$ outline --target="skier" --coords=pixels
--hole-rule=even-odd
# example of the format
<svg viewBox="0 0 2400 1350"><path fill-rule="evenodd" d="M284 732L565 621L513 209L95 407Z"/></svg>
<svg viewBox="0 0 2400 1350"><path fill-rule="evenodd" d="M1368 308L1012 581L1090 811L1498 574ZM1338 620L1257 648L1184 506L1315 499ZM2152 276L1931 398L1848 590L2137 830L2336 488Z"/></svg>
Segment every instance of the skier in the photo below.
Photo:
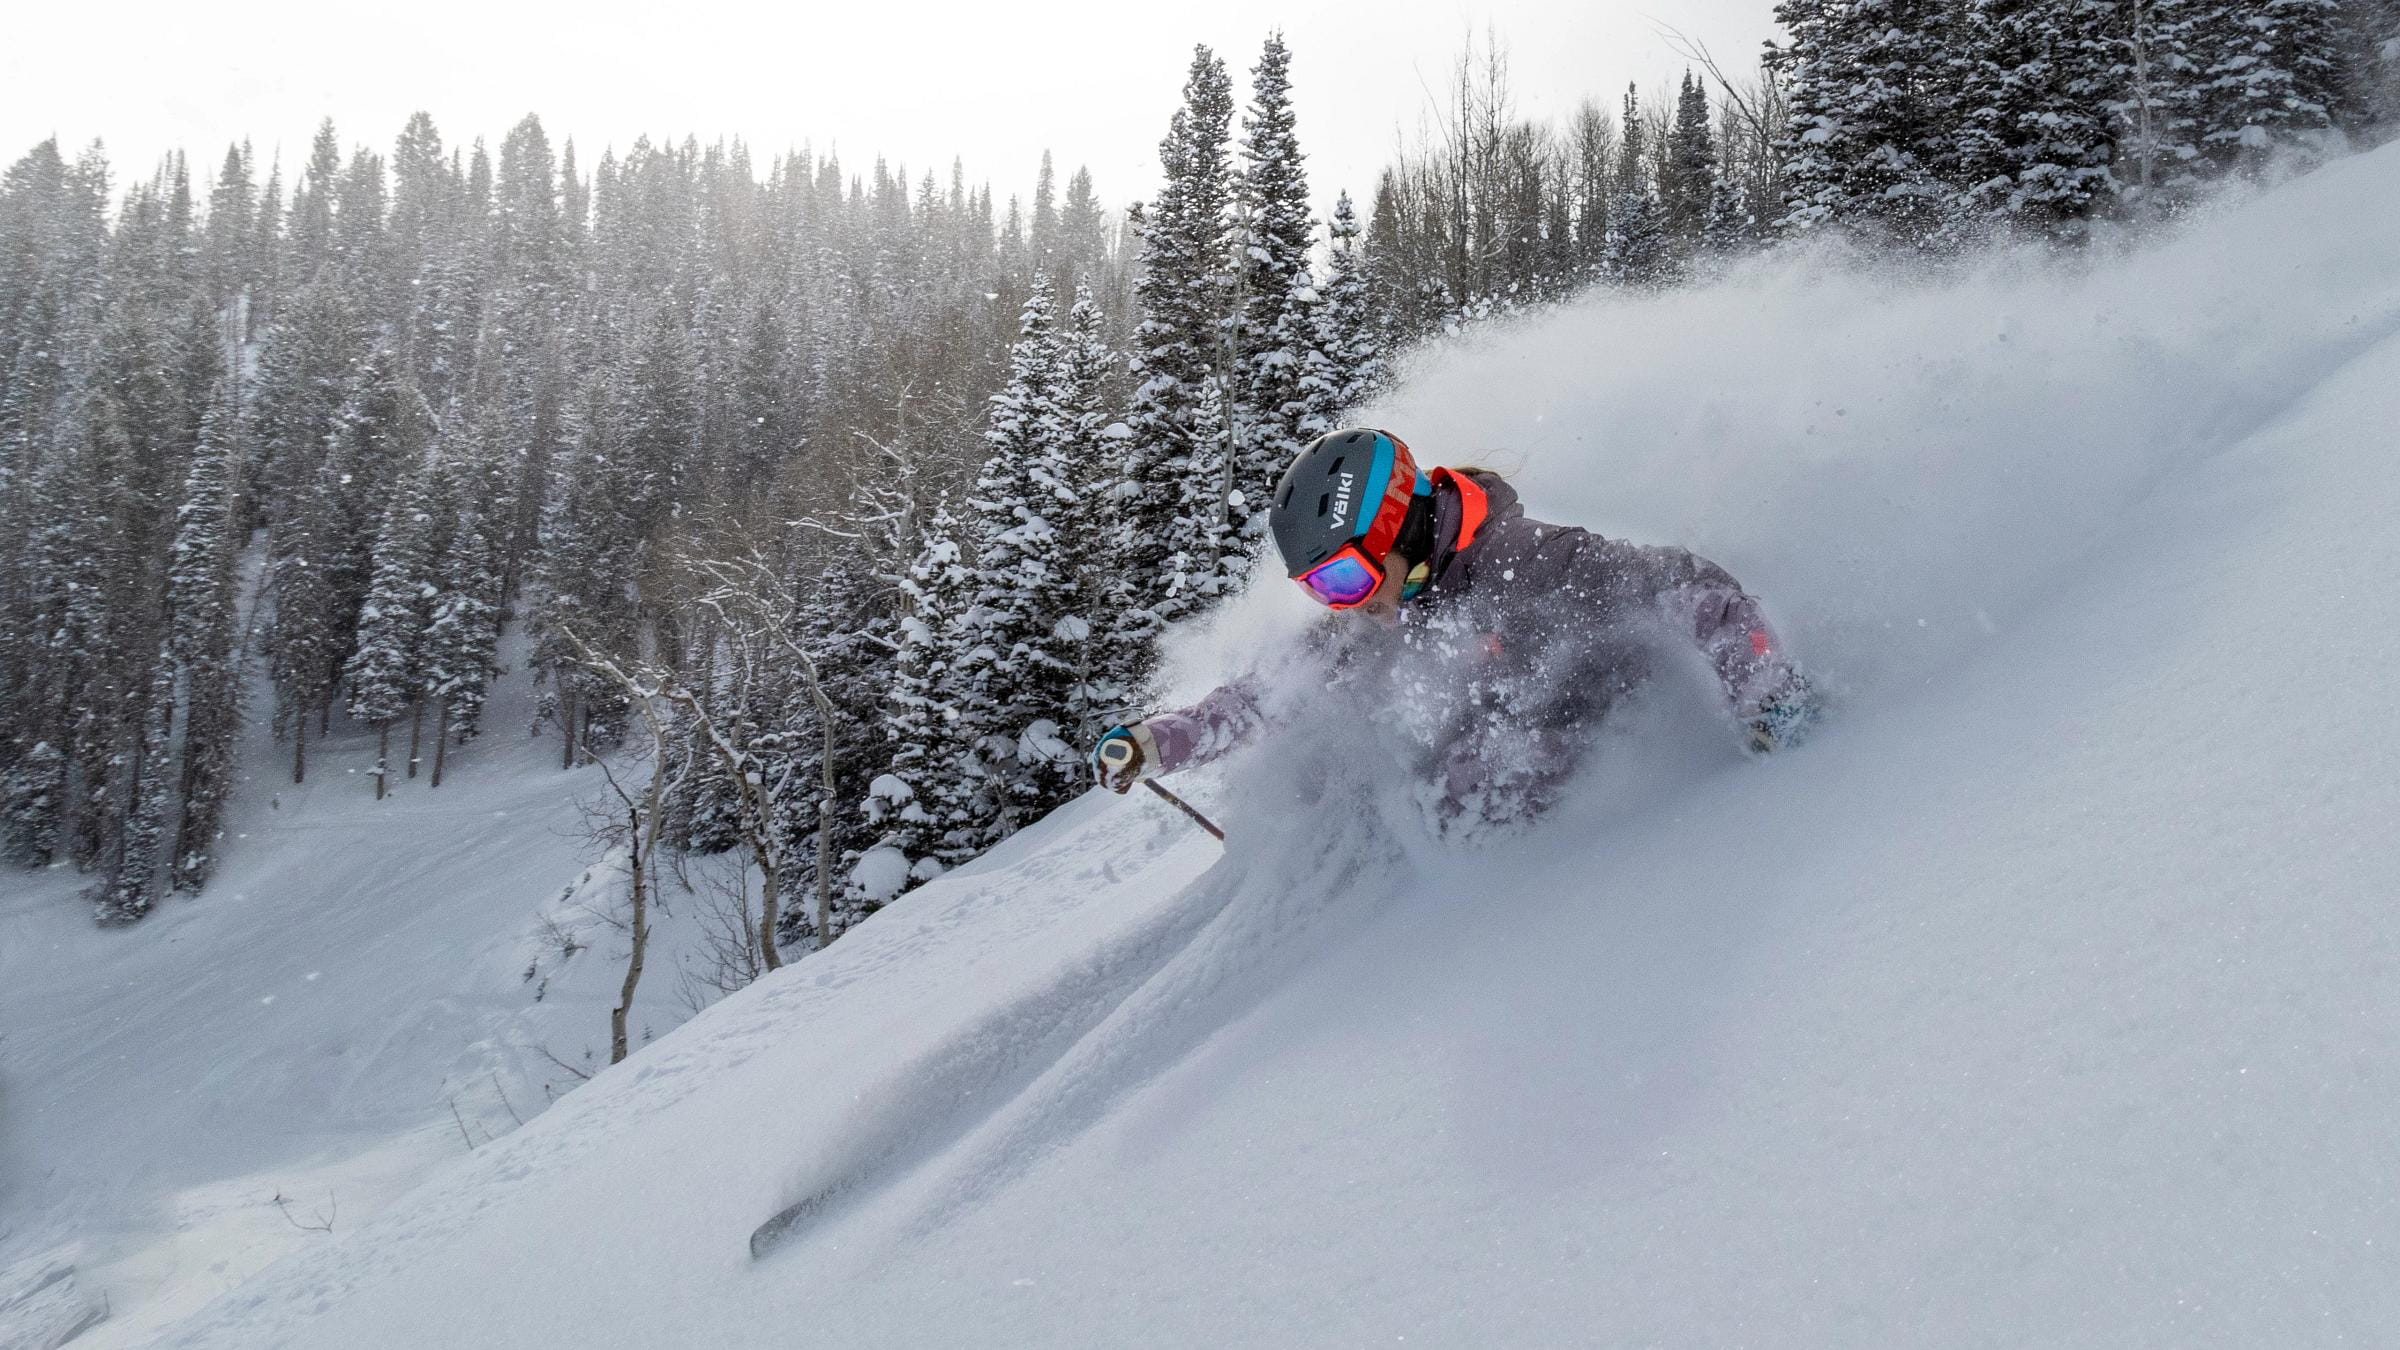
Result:
<svg viewBox="0 0 2400 1350"><path fill-rule="evenodd" d="M1388 432L1358 427L1321 436L1298 455L1275 488L1268 526L1290 574L1312 598L1334 611L1375 621L1323 623L1289 660L1306 663L1308 679L1278 680L1269 671L1218 689L1195 705L1108 730L1090 754L1096 782L1121 794L1147 778L1205 764L1305 709L1272 706L1278 690L1339 688L1360 698L1375 722L1410 730L1445 829L1464 816L1502 823L1537 813L1557 797L1607 709L1644 683L1659 660L1694 651L1711 668L1753 754L1796 745L1819 717L1818 699L1747 593L1723 569L1680 548L1640 546L1530 519L1503 478L1481 469L1418 469L1408 447Z"/></svg>

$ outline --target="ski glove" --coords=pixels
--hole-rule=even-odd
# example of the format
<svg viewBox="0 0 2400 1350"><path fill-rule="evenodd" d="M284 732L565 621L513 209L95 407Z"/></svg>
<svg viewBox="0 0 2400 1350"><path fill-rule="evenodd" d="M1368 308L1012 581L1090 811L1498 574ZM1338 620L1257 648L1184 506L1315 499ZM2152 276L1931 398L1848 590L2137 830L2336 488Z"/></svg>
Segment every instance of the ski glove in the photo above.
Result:
<svg viewBox="0 0 2400 1350"><path fill-rule="evenodd" d="M1137 722L1130 727L1120 726L1112 728L1097 741L1089 757L1095 783L1120 794L1127 792L1138 782L1156 775L1158 758L1155 742L1145 726Z"/></svg>
<svg viewBox="0 0 2400 1350"><path fill-rule="evenodd" d="M1787 680L1773 693L1758 700L1740 713L1745 730L1747 747L1751 753L1761 755L1793 748L1805 740L1822 717L1822 702L1805 676L1794 668Z"/></svg>

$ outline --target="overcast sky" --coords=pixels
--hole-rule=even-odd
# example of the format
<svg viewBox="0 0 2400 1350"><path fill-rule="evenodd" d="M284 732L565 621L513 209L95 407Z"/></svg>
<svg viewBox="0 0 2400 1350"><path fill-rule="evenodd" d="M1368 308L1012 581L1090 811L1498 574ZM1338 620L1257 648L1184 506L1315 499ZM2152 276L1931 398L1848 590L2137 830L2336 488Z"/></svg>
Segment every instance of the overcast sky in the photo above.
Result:
<svg viewBox="0 0 2400 1350"><path fill-rule="evenodd" d="M20 8L0 25L0 153L8 163L54 132L69 149L103 138L122 183L181 146L205 180L231 141L249 135L263 160L279 152L290 177L320 117L333 116L346 148L364 142L385 153L411 111L428 110L449 144L484 136L492 147L525 112L539 112L554 141L573 136L586 172L605 146L623 147L635 137L742 135L757 158L806 141L864 170L878 151L916 175L963 156L970 181L991 181L999 198L1030 191L1042 149L1056 152L1061 178L1086 163L1112 209L1154 190L1157 143L1175 106L1193 43L1206 42L1227 57L1241 98L1265 33L1280 26L1292 51L1300 139L1320 198L1346 186L1363 201L1401 133L1411 132L1469 33L1495 28L1509 52L1521 109L1538 117L1562 113L1585 95L1613 100L1629 79L1648 93L1683 67L1657 30L1668 25L1706 41L1730 71L1746 70L1772 29L1772 0L1392 0L1301 4L1227 0L1186 8L1121 0L1042 4L781 3L740 8L619 2L532 6L509 0L403 0L358 19L322 0L274 0L224 7L137 0L137 4L45 3Z"/></svg>

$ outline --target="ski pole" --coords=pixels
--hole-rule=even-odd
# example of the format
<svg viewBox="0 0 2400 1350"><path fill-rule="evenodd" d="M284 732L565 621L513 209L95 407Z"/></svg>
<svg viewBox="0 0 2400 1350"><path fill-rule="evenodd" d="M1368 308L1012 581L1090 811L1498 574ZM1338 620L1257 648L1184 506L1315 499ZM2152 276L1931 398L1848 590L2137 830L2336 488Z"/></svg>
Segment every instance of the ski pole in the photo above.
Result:
<svg viewBox="0 0 2400 1350"><path fill-rule="evenodd" d="M1182 812L1201 828L1222 843L1226 837L1220 828L1182 798L1166 789L1155 781L1146 779L1143 784L1161 798Z"/></svg>
<svg viewBox="0 0 2400 1350"><path fill-rule="evenodd" d="M1143 779L1144 785L1159 797L1179 810L1201 828L1221 842L1225 840L1224 832L1189 803L1151 779ZM1115 767L1125 767L1138 753L1130 740L1119 737L1103 741L1098 751L1101 760Z"/></svg>

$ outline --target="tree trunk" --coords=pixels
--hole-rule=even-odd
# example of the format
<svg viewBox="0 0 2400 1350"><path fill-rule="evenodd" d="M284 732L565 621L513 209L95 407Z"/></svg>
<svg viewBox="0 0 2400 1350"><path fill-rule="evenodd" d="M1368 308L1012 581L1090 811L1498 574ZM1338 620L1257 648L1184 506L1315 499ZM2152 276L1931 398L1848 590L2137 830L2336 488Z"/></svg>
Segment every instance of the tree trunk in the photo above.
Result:
<svg viewBox="0 0 2400 1350"><path fill-rule="evenodd" d="M821 795L818 810L817 890L815 923L820 952L828 947L834 936L831 926L831 871L832 815L835 798L834 738L832 725L820 709L824 743L822 756Z"/></svg>
<svg viewBox="0 0 2400 1350"><path fill-rule="evenodd" d="M779 924L779 892L777 871L762 837L753 837L753 847L762 875L761 927L759 937L763 967L768 970L779 969L782 964L777 946L777 931Z"/></svg>
<svg viewBox="0 0 2400 1350"><path fill-rule="evenodd" d="M577 694L570 688L561 688L561 721L563 746L562 751L562 769L571 769L574 765L577 711Z"/></svg>
<svg viewBox="0 0 2400 1350"><path fill-rule="evenodd" d="M423 715L423 699L419 698L412 703L411 714L412 718L406 777L413 779L417 776L420 760L420 752Z"/></svg>
<svg viewBox="0 0 2400 1350"><path fill-rule="evenodd" d="M385 798L388 779L388 754L391 720L387 718L377 721L378 739L378 757L374 771L375 781L375 799L379 801Z"/></svg>
<svg viewBox="0 0 2400 1350"><path fill-rule="evenodd" d="M2147 215L2154 212L2154 173L2156 157L2156 139L2153 118L2152 90L2147 59L2148 18L2145 0L2135 0L2132 11L2133 28L2131 45L2135 64L2135 93L2138 112L2139 158L2139 181L2142 211Z"/></svg>
<svg viewBox="0 0 2400 1350"><path fill-rule="evenodd" d="M332 698L330 692L320 707L320 737L330 736L330 709Z"/></svg>
<svg viewBox="0 0 2400 1350"><path fill-rule="evenodd" d="M305 755L306 723L305 711L301 710L293 719L292 731L294 746L293 769L293 784L298 785L304 782L306 762Z"/></svg>
<svg viewBox="0 0 2400 1350"><path fill-rule="evenodd" d="M431 770L429 786L435 788L440 787L445 763L449 729L451 706L449 698L445 696L441 701L437 717L437 730L433 764Z"/></svg>
<svg viewBox="0 0 2400 1350"><path fill-rule="evenodd" d="M611 1013L612 1040L611 1064L622 1062L628 1053L628 1023L629 1013L644 966L648 933L644 869L646 865L642 834L642 812L637 808L629 808L630 835L631 952L618 1003ZM656 796L656 773L654 769L652 796Z"/></svg>

